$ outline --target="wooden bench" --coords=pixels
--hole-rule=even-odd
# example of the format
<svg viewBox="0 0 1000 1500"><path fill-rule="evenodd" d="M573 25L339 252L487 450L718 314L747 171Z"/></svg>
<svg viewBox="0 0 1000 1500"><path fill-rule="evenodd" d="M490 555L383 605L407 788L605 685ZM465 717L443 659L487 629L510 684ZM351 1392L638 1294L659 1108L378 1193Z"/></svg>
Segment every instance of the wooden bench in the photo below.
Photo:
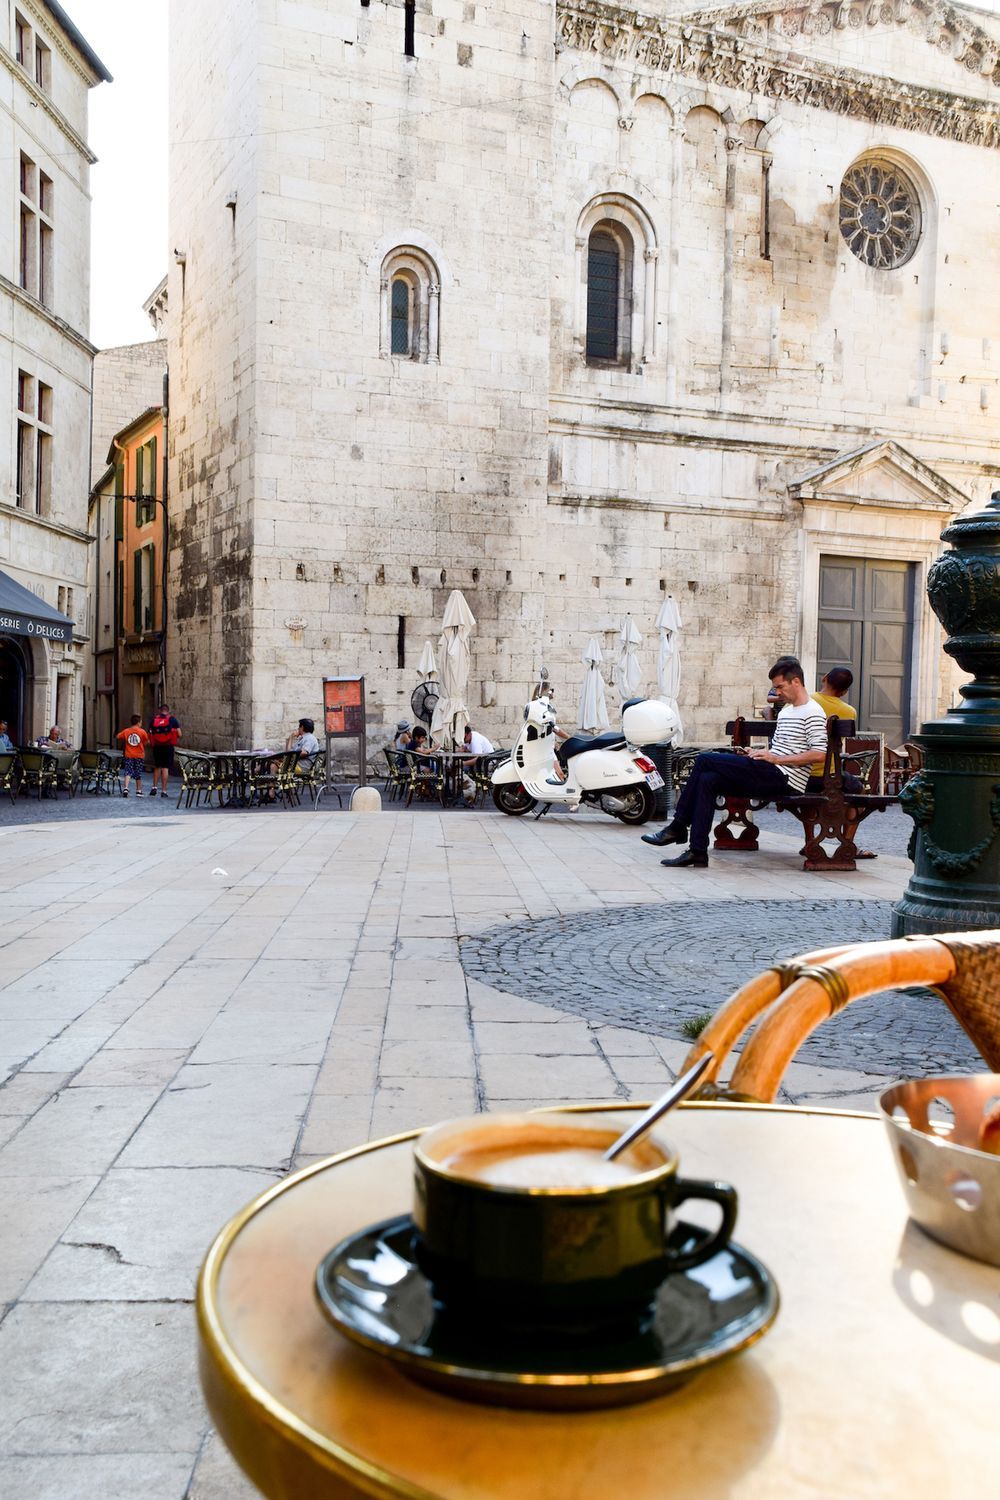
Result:
<svg viewBox="0 0 1000 1500"><path fill-rule="evenodd" d="M858 827L872 812L881 812L898 801L898 796L846 790L843 777L851 772L852 756L870 755L870 749L863 737L846 733L850 723L832 716L827 720L827 749L821 776L811 776L804 792L783 797L757 798L721 796L716 803L726 816L714 827L714 848L721 850L753 852L759 849L759 829L750 814L768 805L797 817L806 836L802 852L805 870L854 871L858 854L855 838ZM739 717L726 725L733 748L749 748L754 740L770 739L777 726L776 721L752 721ZM837 846L830 853L824 843L835 841Z"/></svg>

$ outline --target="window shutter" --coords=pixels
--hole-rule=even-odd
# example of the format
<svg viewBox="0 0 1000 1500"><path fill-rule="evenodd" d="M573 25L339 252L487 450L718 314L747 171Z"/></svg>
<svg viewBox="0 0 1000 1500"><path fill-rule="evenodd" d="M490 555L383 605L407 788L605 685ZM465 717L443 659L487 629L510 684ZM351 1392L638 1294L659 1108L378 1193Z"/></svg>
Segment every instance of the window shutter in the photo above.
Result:
<svg viewBox="0 0 1000 1500"><path fill-rule="evenodd" d="M147 549L148 561L148 598L145 604L145 628L151 630L155 628L155 623L154 607L156 594L155 545L151 544Z"/></svg>
<svg viewBox="0 0 1000 1500"><path fill-rule="evenodd" d="M148 444L148 494L152 497L157 496L157 438L153 435Z"/></svg>
<svg viewBox="0 0 1000 1500"><path fill-rule="evenodd" d="M138 498L145 493L144 486L144 467L143 463L144 455L144 450L141 445L134 450L135 482L135 494Z"/></svg>
<svg viewBox="0 0 1000 1500"><path fill-rule="evenodd" d="M140 633L142 629L142 556L141 551L137 549L133 555L134 570L133 583L133 628L136 633Z"/></svg>

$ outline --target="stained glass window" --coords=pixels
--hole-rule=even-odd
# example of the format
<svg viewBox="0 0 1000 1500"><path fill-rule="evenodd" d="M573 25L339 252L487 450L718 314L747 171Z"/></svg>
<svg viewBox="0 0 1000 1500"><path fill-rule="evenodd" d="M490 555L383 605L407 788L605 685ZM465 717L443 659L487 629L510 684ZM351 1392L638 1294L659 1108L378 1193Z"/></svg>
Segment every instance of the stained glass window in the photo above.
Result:
<svg viewBox="0 0 1000 1500"><path fill-rule="evenodd" d="M903 265L911 258L919 240L921 223L919 197L911 181L893 162L875 158L863 160L851 167L843 179L840 192L839 219L841 233L851 251L860 260L873 268L892 269Z"/></svg>

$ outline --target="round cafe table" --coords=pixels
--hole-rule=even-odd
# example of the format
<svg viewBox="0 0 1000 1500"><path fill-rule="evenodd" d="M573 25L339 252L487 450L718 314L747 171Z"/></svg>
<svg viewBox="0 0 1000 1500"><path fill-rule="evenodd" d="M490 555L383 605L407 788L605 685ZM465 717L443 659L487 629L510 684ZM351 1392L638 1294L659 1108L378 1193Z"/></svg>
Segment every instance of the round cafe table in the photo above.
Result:
<svg viewBox="0 0 1000 1500"><path fill-rule="evenodd" d="M314 1269L331 1245L358 1228L406 1210L411 1196L411 1135L378 1142L313 1165L264 1193L225 1227L208 1254L198 1288L201 1379L213 1419L239 1463L269 1500L342 1500L358 1496L438 1500L832 1500L963 1500L997 1490L996 1410L1000 1409L1000 1272L938 1245L909 1222L882 1125L874 1116L762 1106L697 1104L676 1110L670 1128L687 1175L726 1177L741 1191L737 1240L762 1258L776 1278L783 1302L773 1329L748 1351L707 1371L676 1391L639 1405L580 1412L525 1411L473 1404L420 1387L378 1356L350 1345L326 1322L313 1298Z"/></svg>

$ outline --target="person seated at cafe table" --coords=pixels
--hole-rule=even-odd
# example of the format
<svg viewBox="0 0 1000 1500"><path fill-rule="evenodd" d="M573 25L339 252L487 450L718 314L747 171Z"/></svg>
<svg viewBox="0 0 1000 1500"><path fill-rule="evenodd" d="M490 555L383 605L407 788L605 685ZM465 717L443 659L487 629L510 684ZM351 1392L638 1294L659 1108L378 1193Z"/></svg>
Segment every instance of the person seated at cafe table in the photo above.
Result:
<svg viewBox="0 0 1000 1500"><path fill-rule="evenodd" d="M412 752L420 754L427 754L438 748L433 739L428 738L427 730L419 726L413 729L410 742L408 747Z"/></svg>
<svg viewBox="0 0 1000 1500"><path fill-rule="evenodd" d="M47 736L40 738L38 742L39 748L50 750L66 750L71 748L69 742L64 739L60 726L52 725Z"/></svg>
<svg viewBox="0 0 1000 1500"><path fill-rule="evenodd" d="M474 804L476 793L476 785L470 774L476 767L480 757L493 753L495 748L486 736L474 730L470 724L466 726L463 739L462 750L471 757L463 765L463 799L468 807Z"/></svg>
<svg viewBox="0 0 1000 1500"><path fill-rule="evenodd" d="M285 745L286 751L297 750L300 760L309 758L319 752L319 744L315 732L315 724L311 718L301 718L298 722L298 729L287 737Z"/></svg>
<svg viewBox="0 0 1000 1500"><path fill-rule="evenodd" d="M0 719L0 753L10 753L14 751L15 747L9 736L8 729L8 721Z"/></svg>
<svg viewBox="0 0 1000 1500"><path fill-rule="evenodd" d="M404 718L397 722L395 734L390 745L390 749L397 751L405 750L411 747L411 740L412 736L410 723Z"/></svg>

